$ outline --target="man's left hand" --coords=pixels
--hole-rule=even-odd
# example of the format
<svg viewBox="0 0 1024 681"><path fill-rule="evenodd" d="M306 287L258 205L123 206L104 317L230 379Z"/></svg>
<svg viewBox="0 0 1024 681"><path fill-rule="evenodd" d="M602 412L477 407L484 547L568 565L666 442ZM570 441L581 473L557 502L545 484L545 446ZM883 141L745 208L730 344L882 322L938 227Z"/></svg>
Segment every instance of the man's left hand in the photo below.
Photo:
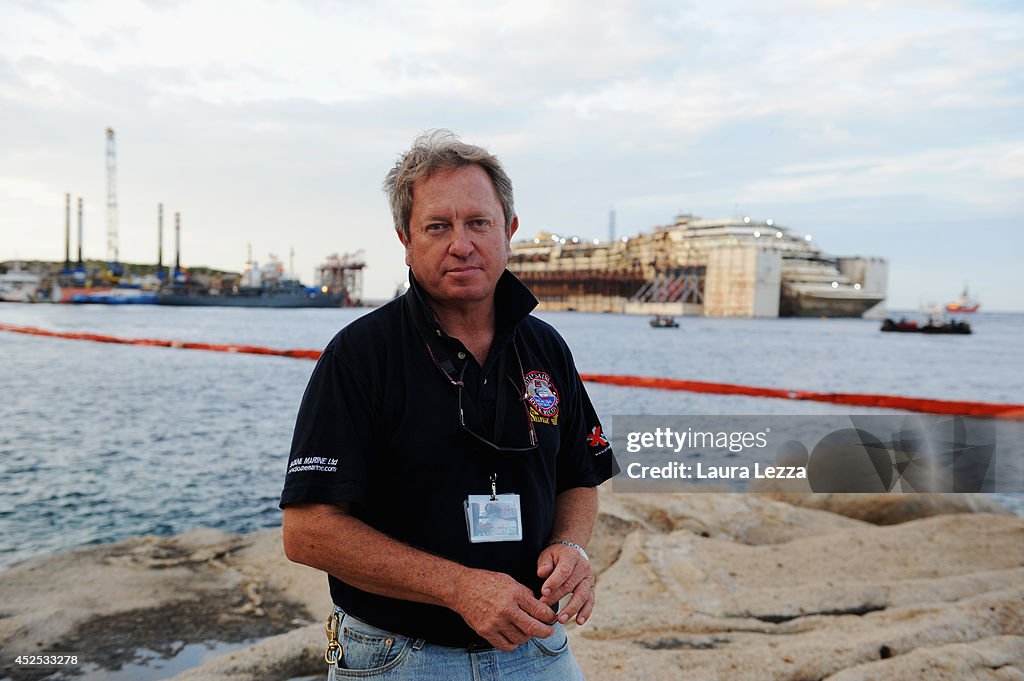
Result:
<svg viewBox="0 0 1024 681"><path fill-rule="evenodd" d="M589 561L575 549L563 544L553 544L542 551L538 559L538 576L545 579L541 589L541 601L548 605L555 604L568 594L573 593L572 597L558 615L558 621L564 624L574 617L578 625L583 625L593 611L596 596L595 581Z"/></svg>

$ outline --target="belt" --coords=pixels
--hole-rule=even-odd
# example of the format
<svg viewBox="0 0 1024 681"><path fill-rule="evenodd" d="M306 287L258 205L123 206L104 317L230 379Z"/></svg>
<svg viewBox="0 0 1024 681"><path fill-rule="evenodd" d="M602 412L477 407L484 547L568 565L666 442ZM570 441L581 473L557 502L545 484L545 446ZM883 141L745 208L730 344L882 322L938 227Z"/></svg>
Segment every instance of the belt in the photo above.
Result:
<svg viewBox="0 0 1024 681"><path fill-rule="evenodd" d="M470 653L475 653L491 651L495 649L494 646L481 637L478 637L466 643L440 643L432 641L428 638L424 640L426 643L439 646L458 649L462 649ZM392 632L360 619L349 613L344 616L384 632L391 633L409 638L420 638ZM331 632L328 632L329 637Z"/></svg>
<svg viewBox="0 0 1024 681"><path fill-rule="evenodd" d="M465 650L470 653L486 652L494 650L494 646L484 640L480 640L469 644L465 646Z"/></svg>

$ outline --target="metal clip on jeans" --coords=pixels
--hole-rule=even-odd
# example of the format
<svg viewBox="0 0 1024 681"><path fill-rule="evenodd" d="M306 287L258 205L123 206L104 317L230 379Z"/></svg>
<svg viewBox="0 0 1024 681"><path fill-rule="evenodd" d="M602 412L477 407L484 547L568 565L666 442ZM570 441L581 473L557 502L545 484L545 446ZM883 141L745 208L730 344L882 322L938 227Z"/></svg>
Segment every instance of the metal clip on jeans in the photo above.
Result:
<svg viewBox="0 0 1024 681"><path fill-rule="evenodd" d="M324 654L324 659L329 666L337 664L341 660L343 653L342 647L339 642L338 635L340 624L339 614L335 612L328 617L325 629L328 641L327 647Z"/></svg>

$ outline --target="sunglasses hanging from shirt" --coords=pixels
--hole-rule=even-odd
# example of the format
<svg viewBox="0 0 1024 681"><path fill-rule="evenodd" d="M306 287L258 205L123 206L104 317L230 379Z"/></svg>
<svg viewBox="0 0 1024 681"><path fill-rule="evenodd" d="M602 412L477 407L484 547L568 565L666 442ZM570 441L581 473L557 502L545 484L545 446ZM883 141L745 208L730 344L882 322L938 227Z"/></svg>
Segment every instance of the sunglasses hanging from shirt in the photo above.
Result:
<svg viewBox="0 0 1024 681"><path fill-rule="evenodd" d="M517 541L523 540L520 496L514 493L497 494L497 473L493 470L490 476L490 494L467 495L464 505L469 542L474 543ZM463 364L455 379L456 369L450 360L438 361L428 342L425 347L432 361L448 382L457 389L457 422L460 431L490 452L497 454L520 454L532 452L538 449L536 430L530 414L524 387L517 384L512 378L508 377L524 410L530 444L524 447L502 446L474 431L466 424L462 400L464 387L464 379L467 363ZM514 338L512 344L517 359L518 375L522 381L525 373ZM498 412L503 414L503 406L499 398Z"/></svg>
<svg viewBox="0 0 1024 681"><path fill-rule="evenodd" d="M529 444L525 446L512 446L500 445L478 433L467 425L463 405L464 378L468 361L462 365L461 369L456 369L452 362L447 359L439 362L429 343L425 343L427 352L434 365L447 381L457 389L457 424L460 431L489 451L498 454L519 454L533 452L538 449L538 440L525 389L525 384L519 385L509 376L505 375L517 395L517 401L521 404L526 422ZM517 362L519 381L523 382L525 373L517 345L513 338L512 345ZM502 401L499 395L499 414L502 410Z"/></svg>

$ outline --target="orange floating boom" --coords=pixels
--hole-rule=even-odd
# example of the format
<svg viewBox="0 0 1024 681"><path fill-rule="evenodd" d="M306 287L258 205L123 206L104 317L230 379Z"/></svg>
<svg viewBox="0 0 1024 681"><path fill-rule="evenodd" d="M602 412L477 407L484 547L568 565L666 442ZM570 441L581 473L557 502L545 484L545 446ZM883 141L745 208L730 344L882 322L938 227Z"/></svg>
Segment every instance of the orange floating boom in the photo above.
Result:
<svg viewBox="0 0 1024 681"><path fill-rule="evenodd" d="M934 399L859 393L829 393L810 391L802 391L652 377L592 374L580 374L583 381L626 386L716 394L726 394L783 399L815 401L858 406L883 408L928 413L995 418L1024 421L1024 405Z"/></svg>
<svg viewBox="0 0 1024 681"><path fill-rule="evenodd" d="M82 333L60 332L37 328L16 326L0 323L0 330L23 334L108 343L191 349L235 353L279 356L317 360L322 352L315 350L306 350L276 349L256 346L201 343L162 339L126 338L90 333Z"/></svg>
<svg viewBox="0 0 1024 681"><path fill-rule="evenodd" d="M624 386L714 394L724 394L783 399L815 401L856 406L882 408L928 413L969 416L1024 421L1024 405L966 401L944 400L873 394L802 391L653 377L594 374L580 374L583 381ZM58 332L39 328L18 326L0 323L0 331L59 338L109 343L216 351L233 353L266 355L317 360L321 354L319 350L277 349L256 346L200 343L161 339L134 339L88 333Z"/></svg>

